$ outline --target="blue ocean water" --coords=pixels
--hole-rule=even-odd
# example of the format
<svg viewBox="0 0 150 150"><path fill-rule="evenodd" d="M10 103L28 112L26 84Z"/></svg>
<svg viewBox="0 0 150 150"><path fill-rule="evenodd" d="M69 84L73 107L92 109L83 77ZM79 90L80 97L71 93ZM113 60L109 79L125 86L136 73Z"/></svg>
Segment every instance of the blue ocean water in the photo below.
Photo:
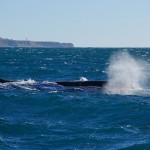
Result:
<svg viewBox="0 0 150 150"><path fill-rule="evenodd" d="M128 48L124 49L120 48L83 48L61 49L23 48L0 48L0 78L14 80L17 82L0 84L0 149L5 150L52 149L81 149L92 150L99 149L106 150L127 149L146 150L150 149L150 79L149 81L150 74L149 70L150 58L150 49L143 48ZM89 87L65 87L57 85L54 81L66 81L79 80L81 78L91 80L113 80L121 82L121 87L117 85L113 87L109 86L108 90L102 90L101 88ZM129 85L133 82L131 89Z"/></svg>

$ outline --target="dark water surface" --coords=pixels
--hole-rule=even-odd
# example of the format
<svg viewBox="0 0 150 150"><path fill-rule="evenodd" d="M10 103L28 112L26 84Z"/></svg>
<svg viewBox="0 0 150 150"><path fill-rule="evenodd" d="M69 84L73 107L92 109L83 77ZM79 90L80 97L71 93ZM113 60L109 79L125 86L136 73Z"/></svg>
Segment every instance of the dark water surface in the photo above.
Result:
<svg viewBox="0 0 150 150"><path fill-rule="evenodd" d="M99 149L110 150L123 149L150 150L150 100L149 87L143 92L135 94L110 94L103 92L100 88L88 87L64 87L56 85L53 81L64 81L79 80L81 76L91 80L106 80L107 78L106 68L110 65L109 59L111 55L118 51L127 51L133 56L138 59L141 59L150 64L150 49L120 49L92 48L56 49L21 48L0 48L0 78L15 80L18 82L4 84L0 84L0 149L8 150L49 149L84 149L88 150ZM150 85L149 79L146 85Z"/></svg>

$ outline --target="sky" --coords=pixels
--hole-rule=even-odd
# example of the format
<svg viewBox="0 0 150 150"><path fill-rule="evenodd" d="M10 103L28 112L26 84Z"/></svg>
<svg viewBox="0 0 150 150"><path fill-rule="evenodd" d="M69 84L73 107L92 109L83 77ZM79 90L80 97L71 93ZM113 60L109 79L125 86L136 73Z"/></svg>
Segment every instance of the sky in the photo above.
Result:
<svg viewBox="0 0 150 150"><path fill-rule="evenodd" d="M150 0L0 0L0 37L5 38L20 40L26 40L24 39L39 41L50 41L65 42L69 42L73 43L77 47L150 47Z"/></svg>

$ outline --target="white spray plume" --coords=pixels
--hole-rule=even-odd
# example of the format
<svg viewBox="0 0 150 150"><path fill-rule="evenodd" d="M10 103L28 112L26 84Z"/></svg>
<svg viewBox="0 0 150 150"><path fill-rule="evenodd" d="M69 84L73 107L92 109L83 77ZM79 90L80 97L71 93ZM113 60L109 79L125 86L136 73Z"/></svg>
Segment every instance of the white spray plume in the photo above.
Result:
<svg viewBox="0 0 150 150"><path fill-rule="evenodd" d="M138 60L131 56L128 52L124 51L125 52L119 52L113 55L110 60L110 64L107 70L108 76L108 83L105 88L106 92L106 93L117 94L129 95L134 93L135 91L139 90L143 90L145 83L147 79L147 75L144 69L145 69L145 65L146 66L144 62L140 60Z"/></svg>

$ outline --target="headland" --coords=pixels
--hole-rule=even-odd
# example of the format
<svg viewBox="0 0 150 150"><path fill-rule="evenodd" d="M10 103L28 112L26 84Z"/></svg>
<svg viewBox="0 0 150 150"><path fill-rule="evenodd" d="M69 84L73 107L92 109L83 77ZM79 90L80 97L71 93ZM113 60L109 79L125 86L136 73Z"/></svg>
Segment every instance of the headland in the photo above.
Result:
<svg viewBox="0 0 150 150"><path fill-rule="evenodd" d="M75 46L71 43L62 43L58 42L46 41L37 41L21 40L5 39L0 37L0 47L29 47L44 48L72 48Z"/></svg>

